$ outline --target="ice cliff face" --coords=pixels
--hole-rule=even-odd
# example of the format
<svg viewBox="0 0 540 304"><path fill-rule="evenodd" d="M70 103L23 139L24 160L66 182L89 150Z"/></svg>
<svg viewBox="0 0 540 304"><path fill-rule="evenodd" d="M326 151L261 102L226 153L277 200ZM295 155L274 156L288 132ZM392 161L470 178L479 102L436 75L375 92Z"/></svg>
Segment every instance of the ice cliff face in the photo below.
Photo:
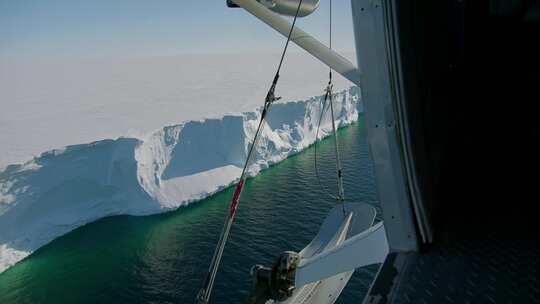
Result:
<svg viewBox="0 0 540 304"><path fill-rule="evenodd" d="M0 171L0 273L4 270L55 238L85 224L106 216L125 214L134 215L145 215L167 211L211 195L235 182L239 176L260 116L260 109L255 111L198 121L191 121L161 129L144 139L122 138L72 146L47 152L22 165L11 165ZM316 97L303 101L274 103L268 117L252 164L248 170L251 175L302 150L314 142L318 120L321 110L321 97ZM348 125L357 119L359 106L357 87L335 94L334 100L336 123L340 126ZM319 138L326 136L332 131L329 110L323 117Z"/></svg>

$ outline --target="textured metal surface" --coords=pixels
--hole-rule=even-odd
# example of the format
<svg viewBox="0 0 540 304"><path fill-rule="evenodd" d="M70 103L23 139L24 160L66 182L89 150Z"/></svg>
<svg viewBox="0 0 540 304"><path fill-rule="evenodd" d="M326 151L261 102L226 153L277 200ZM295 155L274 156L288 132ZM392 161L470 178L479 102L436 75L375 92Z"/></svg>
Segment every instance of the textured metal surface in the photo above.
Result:
<svg viewBox="0 0 540 304"><path fill-rule="evenodd" d="M397 254L405 257L406 261L402 267L397 267L399 274L393 274L390 279L385 282L383 272L377 280L381 282L375 284L368 298L367 303L394 303L398 304L413 303L540 303L540 251L539 242L535 240L506 240L487 237L479 240L454 240L445 244L441 244L432 249L426 254ZM381 289L379 285L392 281L393 288L391 292L386 288ZM388 296L385 302L376 292L385 289Z"/></svg>
<svg viewBox="0 0 540 304"><path fill-rule="evenodd" d="M385 27L381 2L369 0L351 0L357 59L361 73L361 86L362 98L366 115L366 123L369 146L375 169L375 178L390 249L397 251L416 251L418 247L415 224L413 220L413 212L407 187L406 175L404 168L402 150L399 140L399 126L396 122L395 107L392 97L388 61L386 54Z"/></svg>

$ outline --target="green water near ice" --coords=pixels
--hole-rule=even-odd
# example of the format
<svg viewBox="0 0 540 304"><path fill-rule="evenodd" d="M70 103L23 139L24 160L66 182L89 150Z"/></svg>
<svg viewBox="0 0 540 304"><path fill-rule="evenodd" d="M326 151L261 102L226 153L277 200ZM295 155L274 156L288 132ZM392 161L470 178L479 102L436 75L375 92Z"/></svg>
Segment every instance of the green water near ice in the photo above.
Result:
<svg viewBox="0 0 540 304"><path fill-rule="evenodd" d="M204 277L222 226L232 192L229 188L209 198L169 213L144 217L120 216L105 218L77 229L55 240L0 275L0 303L192 303ZM313 238L325 216L335 203L321 192L314 173L314 149L312 147L262 172L247 183L216 282L213 303L244 303L251 286L249 270L253 264L270 264L279 253L286 250L300 251ZM373 166L369 156L362 114L358 122L339 131L345 182L345 191L348 201L362 201L378 207L373 172ZM337 303L358 303L366 293L377 267L373 266L357 270ZM335 168L332 139L328 138L319 145L319 169L323 184L335 190Z"/></svg>

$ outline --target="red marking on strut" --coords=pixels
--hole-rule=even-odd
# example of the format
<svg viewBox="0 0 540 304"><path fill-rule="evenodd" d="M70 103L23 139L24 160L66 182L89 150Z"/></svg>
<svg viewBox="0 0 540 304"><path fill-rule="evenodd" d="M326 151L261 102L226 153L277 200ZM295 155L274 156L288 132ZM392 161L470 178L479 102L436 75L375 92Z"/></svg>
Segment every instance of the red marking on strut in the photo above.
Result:
<svg viewBox="0 0 540 304"><path fill-rule="evenodd" d="M235 214L238 204L241 192L243 188L244 182L244 180L240 180L235 189L235 191L232 198L231 204L229 210L229 217L231 217Z"/></svg>

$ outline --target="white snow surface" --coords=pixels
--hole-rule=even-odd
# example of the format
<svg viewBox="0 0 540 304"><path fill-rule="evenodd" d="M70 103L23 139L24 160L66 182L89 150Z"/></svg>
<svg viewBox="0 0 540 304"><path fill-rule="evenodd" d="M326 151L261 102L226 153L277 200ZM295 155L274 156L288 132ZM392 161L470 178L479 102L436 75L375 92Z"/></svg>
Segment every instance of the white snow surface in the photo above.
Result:
<svg viewBox="0 0 540 304"><path fill-rule="evenodd" d="M91 143L68 146L46 152L23 164L10 165L0 170L0 273L57 237L85 224L107 216L124 214L135 215L145 215L164 212L206 197L232 184L238 179L260 116L260 107L255 110L200 120L191 120L178 124L164 127L143 137L123 137L96 141ZM301 151L314 142L318 119L321 112L321 96L301 101L276 102L269 112L253 162L248 171L253 176L263 169ZM341 127L357 121L359 105L359 91L356 86L336 93L334 100L336 123ZM320 138L329 135L331 131L331 121L328 110L322 119Z"/></svg>
<svg viewBox="0 0 540 304"><path fill-rule="evenodd" d="M22 163L45 151L68 145L128 135L141 137L162 127L184 121L213 117L218 118L228 113L250 111L262 104L276 69L280 54L218 54L128 58L78 59L73 58L12 60L0 57L0 168L17 163ZM304 52L298 53L287 53L281 72L276 94L286 100L295 100L321 95L327 82L328 68ZM334 87L336 91L348 88L353 84L334 72ZM342 52L344 56L354 61L354 53Z"/></svg>

